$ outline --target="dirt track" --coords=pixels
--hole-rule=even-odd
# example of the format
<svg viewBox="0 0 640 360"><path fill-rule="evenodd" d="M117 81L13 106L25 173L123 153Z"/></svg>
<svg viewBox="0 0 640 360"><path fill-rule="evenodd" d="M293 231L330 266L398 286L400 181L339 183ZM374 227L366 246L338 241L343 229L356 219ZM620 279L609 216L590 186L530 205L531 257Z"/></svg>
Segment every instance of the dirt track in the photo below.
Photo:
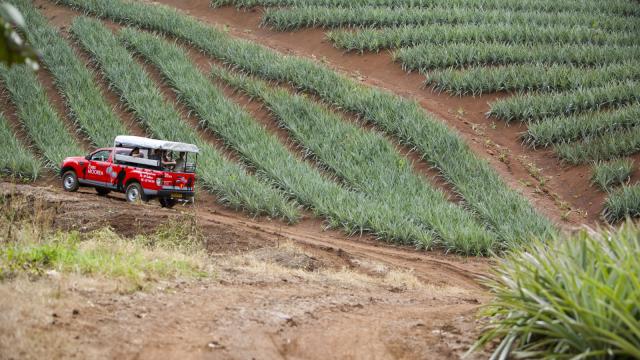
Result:
<svg viewBox="0 0 640 360"><path fill-rule="evenodd" d="M4 283L0 289L0 310L5 311L4 328L19 335L21 330L46 339L42 344L57 344L53 349L29 346L28 352L9 352L17 357L48 355L65 358L75 353L97 358L235 358L239 359L304 358L403 358L410 359L459 357L469 346L478 332L475 313L488 296L477 281L477 277L487 273L488 261L483 259L467 259L436 253L424 253L384 244L366 237L346 237L338 232L322 231L315 220L306 220L297 225L289 226L265 219L250 219L220 207L205 196L197 206L166 210L154 202L143 205L130 205L119 195L99 198L91 188L74 194L63 193L57 186L32 186L1 183L2 193L19 194L44 201L55 210L55 227L85 231L110 226L123 236L149 232L168 219L194 216L205 237L208 250L215 258L220 273L216 280L160 283L156 290L129 295L100 289L110 286L108 281L83 286L84 280L40 280L34 283L20 284ZM248 265L239 259L257 254L281 254L281 245L291 243L316 264L312 271L283 267L268 260ZM411 288L380 277L392 270L418 280ZM19 301L20 296L32 296L35 290L45 293L41 305ZM52 301L46 293L62 287L64 295ZM6 353L2 348L12 336L0 331L0 353Z"/></svg>

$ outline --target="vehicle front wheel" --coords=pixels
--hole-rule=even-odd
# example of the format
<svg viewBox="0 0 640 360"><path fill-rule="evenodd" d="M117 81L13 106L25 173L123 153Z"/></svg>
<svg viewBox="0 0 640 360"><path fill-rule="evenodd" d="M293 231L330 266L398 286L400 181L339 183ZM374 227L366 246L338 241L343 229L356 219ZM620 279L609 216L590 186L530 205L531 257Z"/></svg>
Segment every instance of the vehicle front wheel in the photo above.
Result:
<svg viewBox="0 0 640 360"><path fill-rule="evenodd" d="M162 207L171 209L170 208L174 207L177 202L175 199L161 197L160 199L159 197L159 201Z"/></svg>
<svg viewBox="0 0 640 360"><path fill-rule="evenodd" d="M135 203L141 201L146 201L147 199L140 184L136 182L133 182L127 186L125 193L128 202Z"/></svg>
<svg viewBox="0 0 640 360"><path fill-rule="evenodd" d="M78 190L79 186L78 178L74 170L70 170L66 172L65 172L62 179L63 189L66 191L70 192L74 192Z"/></svg>
<svg viewBox="0 0 640 360"><path fill-rule="evenodd" d="M111 191L112 190L104 188L96 187L96 191L99 195L104 196L108 195Z"/></svg>

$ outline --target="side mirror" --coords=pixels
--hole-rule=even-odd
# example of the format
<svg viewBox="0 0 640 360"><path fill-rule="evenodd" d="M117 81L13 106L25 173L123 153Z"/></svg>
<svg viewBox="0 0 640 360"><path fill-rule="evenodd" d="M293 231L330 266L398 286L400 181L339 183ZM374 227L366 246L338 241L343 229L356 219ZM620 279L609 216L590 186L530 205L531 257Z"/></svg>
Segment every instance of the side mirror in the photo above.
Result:
<svg viewBox="0 0 640 360"><path fill-rule="evenodd" d="M91 155L89 154L90 155L86 155L85 158L86 160L90 160L91 159Z"/></svg>

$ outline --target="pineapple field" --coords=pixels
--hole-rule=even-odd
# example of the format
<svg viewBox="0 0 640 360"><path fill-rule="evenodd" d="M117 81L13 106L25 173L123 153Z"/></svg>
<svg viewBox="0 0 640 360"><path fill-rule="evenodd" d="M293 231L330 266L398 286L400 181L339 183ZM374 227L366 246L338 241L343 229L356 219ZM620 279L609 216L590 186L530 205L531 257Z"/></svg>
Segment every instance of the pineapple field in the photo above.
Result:
<svg viewBox="0 0 640 360"><path fill-rule="evenodd" d="M8 0L24 17L23 37L38 53L40 70L21 65L0 64L0 151L0 172L4 186L59 187L62 160L113 145L116 135L133 135L194 144L200 149L197 171L198 201L177 210L158 210L161 217L190 212L198 221L232 228L243 236L259 236L279 244L282 236L305 248L368 276L377 272L362 265L366 258L414 272L418 283L448 289L433 298L434 314L441 305L450 318L427 325L422 346L440 344L436 357L493 357L606 358L640 356L640 321L635 304L640 303L638 254L640 197L640 4L630 0L215 0L211 1L57 0ZM27 260L18 248L0 249L0 279L14 279L14 272L40 265L56 270L92 273L54 260L44 263ZM249 251L206 243L208 255L217 261L226 254ZM336 344L340 356L398 358L401 353L346 352ZM112 195L94 198L124 213L134 213ZM109 227L132 229L134 223L105 214ZM222 349L212 342L209 348L250 356L244 344ZM405 341L407 358L425 357ZM441 339L447 325L458 330L448 342ZM310 355L305 346L287 348L301 357ZM342 263L342 247L359 259ZM432 294L418 286L410 296ZM3 195L2 210L16 195ZM474 320L480 304L484 305L481 320ZM382 302L410 302L416 299L386 299ZM84 234L85 224L68 227ZM224 261L223 276L233 265ZM59 208L55 217L72 210ZM244 259L245 271L254 262ZM31 265L14 265L22 259Z"/></svg>
<svg viewBox="0 0 640 360"><path fill-rule="evenodd" d="M479 1L442 2L436 1L291 1L287 0L249 1L212 1L212 7L231 5L245 9L260 6L266 8L261 18L261 25L277 31L293 31L305 28L326 28L326 39L336 48L356 53L391 51L393 61L409 72L418 72L426 77L425 86L455 96L477 95L508 92L515 95L491 103L486 117L500 121L525 123L527 128L522 137L524 143L531 148L551 149L564 165L589 164L632 157L640 151L636 126L620 120L632 113L639 93L634 72L640 22L636 16L637 6L631 2L570 1L557 4L542 2ZM636 204L624 212L614 211L608 207L629 191L618 189L618 194L608 196L601 214L611 222L639 212ZM627 177L620 185L624 188L638 187Z"/></svg>

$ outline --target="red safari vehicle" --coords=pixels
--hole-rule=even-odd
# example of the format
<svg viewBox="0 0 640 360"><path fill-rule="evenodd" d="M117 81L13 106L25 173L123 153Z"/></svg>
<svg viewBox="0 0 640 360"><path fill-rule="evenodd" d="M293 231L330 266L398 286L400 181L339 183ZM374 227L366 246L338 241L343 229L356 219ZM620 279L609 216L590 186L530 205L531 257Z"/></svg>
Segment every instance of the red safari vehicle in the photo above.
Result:
<svg viewBox="0 0 640 360"><path fill-rule="evenodd" d="M195 171L199 150L196 145L131 136L117 136L114 142L114 146L110 148L101 148L84 157L70 157L65 159L61 166L62 185L65 191L75 191L81 186L94 187L99 195L105 195L112 191L124 192L129 202L146 201L156 196L163 207L173 207L178 201L191 202L195 195ZM165 154L174 154L175 161L166 161Z"/></svg>

